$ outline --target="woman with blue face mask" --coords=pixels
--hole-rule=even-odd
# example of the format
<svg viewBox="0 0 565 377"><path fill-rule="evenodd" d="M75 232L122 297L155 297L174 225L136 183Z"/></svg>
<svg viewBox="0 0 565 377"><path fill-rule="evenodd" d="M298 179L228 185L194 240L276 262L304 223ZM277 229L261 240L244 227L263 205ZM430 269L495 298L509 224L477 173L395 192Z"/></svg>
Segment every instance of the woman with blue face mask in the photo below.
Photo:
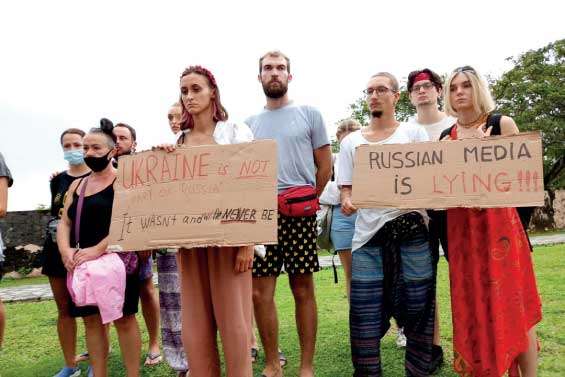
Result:
<svg viewBox="0 0 565 377"><path fill-rule="evenodd" d="M56 240L56 233L57 225L61 217L66 193L71 184L75 179L83 177L91 171L84 162L83 139L85 132L76 128L71 128L66 130L61 134L60 139L64 159L68 162L68 170L54 176L50 182L51 198L51 217L47 227L47 233L43 250L42 273L48 276L51 287L58 311L57 329L65 364L61 370L57 373L56 377L78 376L80 372L75 359L76 349L76 320L69 315L69 305L70 297L66 285L67 271L63 264Z"/></svg>

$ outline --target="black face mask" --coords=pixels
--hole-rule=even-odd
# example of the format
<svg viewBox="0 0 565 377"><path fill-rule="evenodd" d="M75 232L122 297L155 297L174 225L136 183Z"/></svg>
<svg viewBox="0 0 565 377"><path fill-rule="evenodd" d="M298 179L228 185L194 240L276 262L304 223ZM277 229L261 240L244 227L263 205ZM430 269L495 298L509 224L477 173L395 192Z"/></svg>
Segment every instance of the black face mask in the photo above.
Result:
<svg viewBox="0 0 565 377"><path fill-rule="evenodd" d="M111 151L108 152L108 153L103 156L99 157L89 156L84 157L84 161L89 168L94 172L99 172L103 170L107 167L110 162L110 159L108 159L108 155L109 155Z"/></svg>

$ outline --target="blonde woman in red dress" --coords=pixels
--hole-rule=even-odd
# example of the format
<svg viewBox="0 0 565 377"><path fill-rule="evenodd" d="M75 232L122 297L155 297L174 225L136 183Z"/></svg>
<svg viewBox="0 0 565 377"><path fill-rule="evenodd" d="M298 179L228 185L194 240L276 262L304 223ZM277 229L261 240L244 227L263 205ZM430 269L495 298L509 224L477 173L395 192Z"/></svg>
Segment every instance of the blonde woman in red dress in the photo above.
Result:
<svg viewBox="0 0 565 377"><path fill-rule="evenodd" d="M535 326L542 319L541 305L532 264L531 251L526 233L515 208L456 208L447 210L447 231L454 339L454 369L462 376L500 377L508 372L510 376L532 377L537 375L537 344ZM445 99L446 112L457 118L456 123L444 132L444 139L482 138L497 134L510 135L520 133L512 117L493 115L494 103L485 81L472 67L466 66L457 69L451 74L445 86L448 92Z"/></svg>

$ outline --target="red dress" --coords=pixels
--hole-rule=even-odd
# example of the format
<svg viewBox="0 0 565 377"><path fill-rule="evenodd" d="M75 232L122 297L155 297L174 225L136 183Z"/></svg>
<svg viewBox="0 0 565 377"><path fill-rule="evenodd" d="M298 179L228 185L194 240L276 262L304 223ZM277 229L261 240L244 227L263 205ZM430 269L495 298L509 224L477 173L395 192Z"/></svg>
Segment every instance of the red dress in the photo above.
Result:
<svg viewBox="0 0 565 377"><path fill-rule="evenodd" d="M462 376L501 377L511 368L515 369L514 361L518 355L526 351L528 347L528 331L541 320L541 302L537 290L528 240L515 208L497 208L481 209L456 208L447 210L448 251L451 292L454 350L454 370ZM450 137L456 140L455 126Z"/></svg>

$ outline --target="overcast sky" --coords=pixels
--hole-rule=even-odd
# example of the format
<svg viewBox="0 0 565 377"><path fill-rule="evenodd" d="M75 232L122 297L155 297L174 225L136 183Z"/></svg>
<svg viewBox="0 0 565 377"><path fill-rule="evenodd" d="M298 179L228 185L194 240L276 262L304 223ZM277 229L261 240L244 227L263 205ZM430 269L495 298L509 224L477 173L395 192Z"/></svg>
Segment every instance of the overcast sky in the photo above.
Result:
<svg viewBox="0 0 565 377"><path fill-rule="evenodd" d="M157 2L127 1L18 1L5 1L0 7L0 148L14 176L15 182L9 193L9 210L32 209L49 202L48 178L51 172L66 169L59 143L59 134L68 127L87 129L98 125L99 118L107 117L115 122L125 122L136 127L142 149L170 138L166 116L169 107L178 97L178 76L187 65L202 64L216 75L224 103L233 121L240 121L263 108L264 98L257 77L259 56L269 49L280 49L291 58L291 70L294 76L289 91L292 100L317 106L324 116L330 133L335 132L335 122L348 115L348 105L359 97L369 76L378 71L390 71L402 79L413 69L429 67L443 74L468 63L484 73L497 76L512 67L504 59L565 37L564 2L547 0L502 2L492 1L336 1L334 6L328 1L161 1Z"/></svg>

